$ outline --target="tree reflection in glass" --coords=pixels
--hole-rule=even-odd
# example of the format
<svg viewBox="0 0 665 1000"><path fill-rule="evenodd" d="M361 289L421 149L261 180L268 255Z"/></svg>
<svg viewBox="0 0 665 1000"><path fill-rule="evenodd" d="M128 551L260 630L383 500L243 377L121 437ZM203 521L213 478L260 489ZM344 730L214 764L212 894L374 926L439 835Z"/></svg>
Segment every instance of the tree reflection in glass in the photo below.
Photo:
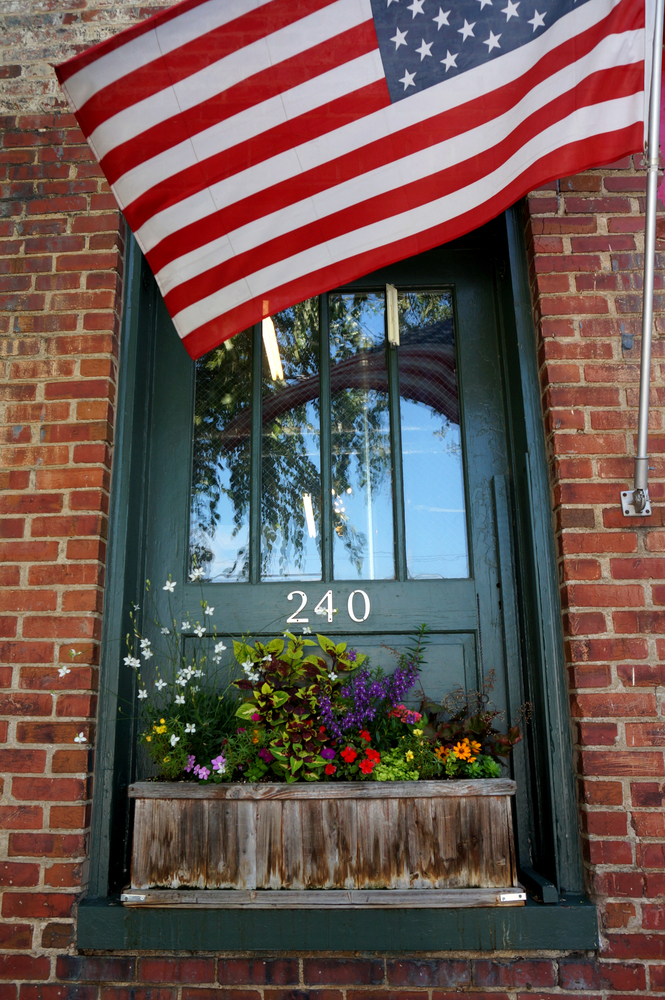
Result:
<svg viewBox="0 0 665 1000"><path fill-rule="evenodd" d="M271 372L268 357L270 326L264 332L262 388L261 555L261 580L321 580L321 529L320 423L319 386L319 299L313 298L275 315L273 319L281 372Z"/></svg>
<svg viewBox="0 0 665 1000"><path fill-rule="evenodd" d="M385 336L385 296L381 293L332 294L329 299L331 356L333 529L333 558L335 579L391 579L395 576L389 407Z"/></svg>
<svg viewBox="0 0 665 1000"><path fill-rule="evenodd" d="M196 389L194 423L193 472L190 517L190 558L204 571L206 579L220 581L243 581L249 579L249 526L252 332L245 331L196 361Z"/></svg>

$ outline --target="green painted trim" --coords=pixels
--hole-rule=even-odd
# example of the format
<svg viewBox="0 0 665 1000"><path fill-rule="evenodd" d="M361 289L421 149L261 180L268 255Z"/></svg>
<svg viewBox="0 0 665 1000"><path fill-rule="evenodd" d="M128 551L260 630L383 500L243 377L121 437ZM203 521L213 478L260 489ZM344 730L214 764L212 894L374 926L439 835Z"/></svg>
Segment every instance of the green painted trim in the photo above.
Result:
<svg viewBox="0 0 665 1000"><path fill-rule="evenodd" d="M540 783L540 795L548 798L556 868L554 880L560 891L582 892L583 884L573 770L570 719L565 679L565 661L556 560L552 527L552 510L537 364L536 336L533 322L526 253L520 203L506 212L506 219L518 366L522 400L521 422L524 428L526 454L517 457L515 479L523 479L522 503L517 497L517 521L530 526L530 545L521 545L522 553L530 555L536 621L531 622L537 654L532 660L535 684L543 717L538 745L540 764L545 766L546 776Z"/></svg>
<svg viewBox="0 0 665 1000"><path fill-rule="evenodd" d="M319 362L320 384L319 397L320 431L321 507L321 540L322 581L328 583L333 581L333 514L332 491L332 455L331 394L330 334L329 323L329 305L328 294L319 296Z"/></svg>
<svg viewBox="0 0 665 1000"><path fill-rule="evenodd" d="M596 909L584 897L574 896L553 907L529 902L525 907L449 909L386 909L333 911L317 909L254 910L129 908L112 899L82 901L79 912L77 948L86 951L138 951L247 952L364 952L390 954L438 951L568 951L595 950L599 944Z"/></svg>

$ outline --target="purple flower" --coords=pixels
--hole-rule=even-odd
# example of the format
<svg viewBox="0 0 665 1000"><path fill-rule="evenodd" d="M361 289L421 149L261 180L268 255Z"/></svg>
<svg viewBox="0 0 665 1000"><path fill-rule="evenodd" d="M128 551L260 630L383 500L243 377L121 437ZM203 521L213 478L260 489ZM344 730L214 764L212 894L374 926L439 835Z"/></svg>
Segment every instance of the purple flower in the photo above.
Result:
<svg viewBox="0 0 665 1000"><path fill-rule="evenodd" d="M335 750L331 748L325 748L321 750L321 757L327 760L332 760L335 756Z"/></svg>
<svg viewBox="0 0 665 1000"><path fill-rule="evenodd" d="M275 759L271 751L266 748L261 748L258 752L258 756L267 764L271 763Z"/></svg>
<svg viewBox="0 0 665 1000"><path fill-rule="evenodd" d="M221 754L215 758L211 760L211 763L213 770L220 774L224 773L226 766L226 758Z"/></svg>
<svg viewBox="0 0 665 1000"><path fill-rule="evenodd" d="M188 773L191 772L194 767L195 763L195 755L188 755L187 764L184 768L184 771Z"/></svg>
<svg viewBox="0 0 665 1000"><path fill-rule="evenodd" d="M200 780L207 780L210 775L209 769L205 767L200 767L198 772L198 776Z"/></svg>
<svg viewBox="0 0 665 1000"><path fill-rule="evenodd" d="M354 649L352 649L348 651L347 656L348 660L352 662L355 662L357 658L357 651Z"/></svg>

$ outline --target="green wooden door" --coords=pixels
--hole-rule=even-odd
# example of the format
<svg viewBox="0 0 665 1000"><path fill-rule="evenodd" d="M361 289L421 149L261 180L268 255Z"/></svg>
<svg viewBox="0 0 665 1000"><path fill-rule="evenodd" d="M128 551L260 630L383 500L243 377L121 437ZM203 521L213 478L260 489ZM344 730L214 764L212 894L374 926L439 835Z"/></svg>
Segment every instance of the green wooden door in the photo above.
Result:
<svg viewBox="0 0 665 1000"><path fill-rule="evenodd" d="M493 700L510 714L520 698L516 643L509 640L501 587L512 586L511 546L504 485L508 459L492 259L479 251L442 249L405 261L274 317L276 349L269 328L255 327L195 363L187 357L161 304L149 436L146 574L156 587L170 575L179 582L172 597L177 617L201 620L201 594L216 609L212 621L221 635L266 634L306 629L347 637L389 669L391 655L383 646L398 648L422 621L432 630L422 681L428 694L438 699L457 684L475 688L491 668L497 673ZM388 344L385 317L386 285L398 289L400 346ZM202 582L187 579L197 565L205 573Z"/></svg>

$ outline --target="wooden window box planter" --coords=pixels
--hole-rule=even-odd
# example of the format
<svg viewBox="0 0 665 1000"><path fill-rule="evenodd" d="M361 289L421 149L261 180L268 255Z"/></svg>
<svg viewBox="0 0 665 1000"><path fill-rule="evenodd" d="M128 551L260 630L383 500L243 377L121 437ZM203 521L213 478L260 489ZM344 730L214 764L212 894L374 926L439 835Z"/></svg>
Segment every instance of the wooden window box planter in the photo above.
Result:
<svg viewBox="0 0 665 1000"><path fill-rule="evenodd" d="M217 906L311 905L314 897L319 905L402 905L519 905L526 898L517 885L511 807L515 782L502 779L455 781L198 785L191 783L140 782L129 786L129 796L135 800L131 890L123 895L123 902L138 905L170 905L174 903Z"/></svg>

